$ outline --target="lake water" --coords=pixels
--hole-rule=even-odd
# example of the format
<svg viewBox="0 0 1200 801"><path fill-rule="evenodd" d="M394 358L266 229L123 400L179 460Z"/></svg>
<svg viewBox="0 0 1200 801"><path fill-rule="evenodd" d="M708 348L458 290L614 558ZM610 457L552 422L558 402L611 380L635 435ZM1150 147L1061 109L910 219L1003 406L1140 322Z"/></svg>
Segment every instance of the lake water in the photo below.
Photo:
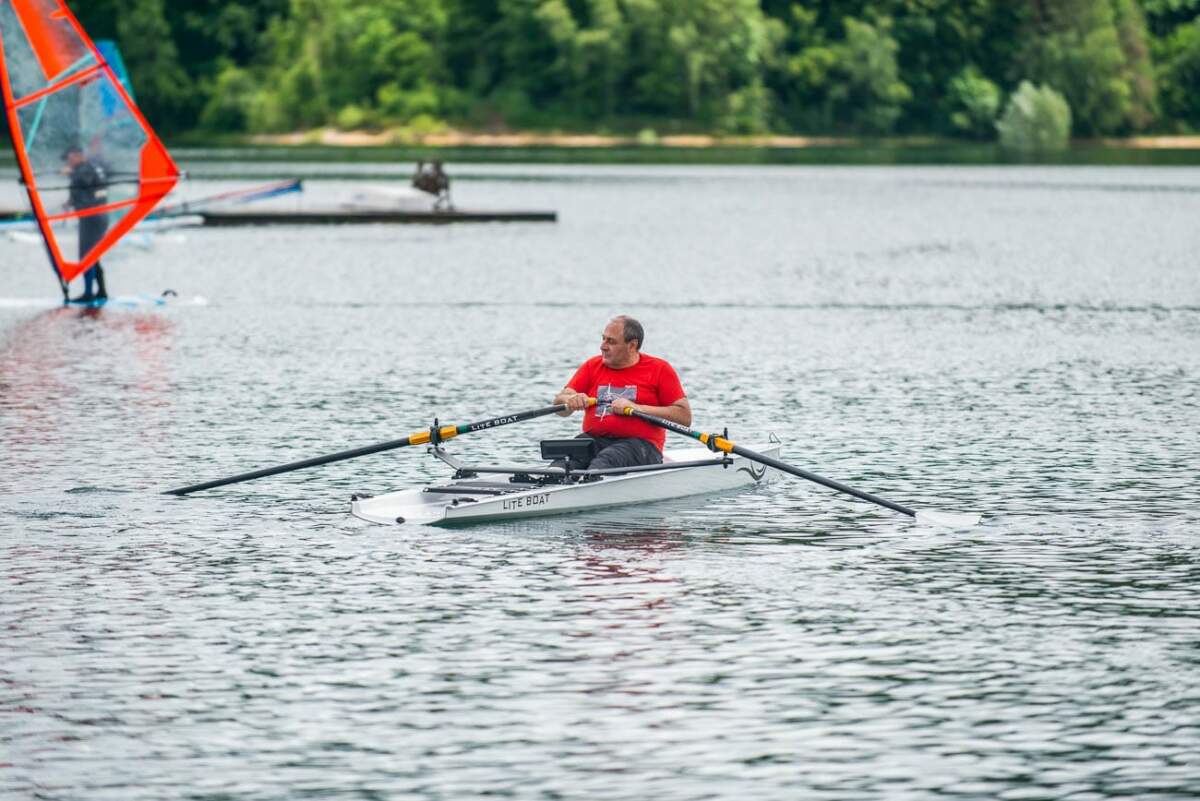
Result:
<svg viewBox="0 0 1200 801"><path fill-rule="evenodd" d="M0 797L19 799L837 799L1193 799L1200 791L1200 170L1193 168L449 166L460 207L557 209L558 224L182 230L127 246L107 260L110 292L178 291L166 309L50 309L58 292L39 246L0 238ZM915 508L983 513L984 525L959 531L932 528L797 479L720 497L458 529L371 526L348 515L351 492L379 493L445 477L444 467L414 447L176 499L162 489L404 436L439 420L456 424L544 405L598 345L601 326L619 312L646 324L646 351L675 363L702 428L753 446L775 433L792 463ZM303 205L334 204L371 180L404 178L410 166L195 162L187 193L194 198L261 176L309 175ZM534 459L537 439L574 434L578 419L546 418L454 440L448 450L473 461Z"/></svg>

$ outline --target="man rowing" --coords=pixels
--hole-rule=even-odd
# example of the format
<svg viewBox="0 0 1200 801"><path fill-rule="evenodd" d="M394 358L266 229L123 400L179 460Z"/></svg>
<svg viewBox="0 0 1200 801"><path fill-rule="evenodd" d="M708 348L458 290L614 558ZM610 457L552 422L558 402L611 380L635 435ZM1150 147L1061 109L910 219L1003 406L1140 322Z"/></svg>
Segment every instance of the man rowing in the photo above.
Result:
<svg viewBox="0 0 1200 801"><path fill-rule="evenodd" d="M599 354L584 362L553 402L568 406L562 417L580 410L585 412L582 436L590 437L595 441L598 453L587 466L592 469L616 468L661 463L666 430L637 418L625 416L625 410L630 408L689 426L692 419L690 405L674 369L667 361L641 352L644 341L644 329L636 319L622 315L612 319L604 329ZM587 407L588 397L597 398L597 406Z"/></svg>

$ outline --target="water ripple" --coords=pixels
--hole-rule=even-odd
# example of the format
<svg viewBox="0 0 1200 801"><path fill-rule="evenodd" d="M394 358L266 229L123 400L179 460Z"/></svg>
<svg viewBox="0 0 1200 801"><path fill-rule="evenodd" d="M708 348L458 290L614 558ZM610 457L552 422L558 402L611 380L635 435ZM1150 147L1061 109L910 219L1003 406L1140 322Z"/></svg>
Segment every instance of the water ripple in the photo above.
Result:
<svg viewBox="0 0 1200 801"><path fill-rule="evenodd" d="M982 170L702 171L625 168L589 181L551 167L538 183L483 168L462 190L474 204L560 208L560 225L425 231L357 227L188 233L193 245L114 256L111 281L175 287L212 303L92 314L0 304L0 799L588 798L1189 799L1198 796L1200 514L1200 299L1192 193L1190 173L1067 171L1053 177ZM392 452L175 499L162 489L403 436L439 420L461 422L544 404L595 347L604 318L624 310L648 324L648 351L670 357L684 378L700 430L723 431L753 448L774 432L795 464L915 508L983 513L984 525L963 532L936 528L797 479L710 498L453 529L373 526L349 517L349 495L423 484L447 472L417 448ZM536 439L562 436L578 423L551 418L454 440L453 451L474 461L534 459ZM0 241L15 296L45 292L44 253ZM312 193L334 198L346 185L313 181Z"/></svg>

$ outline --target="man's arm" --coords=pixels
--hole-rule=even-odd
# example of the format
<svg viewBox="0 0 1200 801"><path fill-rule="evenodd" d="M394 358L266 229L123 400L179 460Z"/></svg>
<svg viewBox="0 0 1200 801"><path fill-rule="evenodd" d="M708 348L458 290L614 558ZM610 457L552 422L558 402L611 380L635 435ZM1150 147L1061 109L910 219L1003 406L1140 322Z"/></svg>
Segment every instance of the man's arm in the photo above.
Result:
<svg viewBox="0 0 1200 801"><path fill-rule="evenodd" d="M631 403L627 398L618 397L613 399L611 406L615 413L622 414L626 408L631 407L637 411L670 420L684 426L690 426L692 421L692 414L688 400L684 397L667 406L655 406Z"/></svg>

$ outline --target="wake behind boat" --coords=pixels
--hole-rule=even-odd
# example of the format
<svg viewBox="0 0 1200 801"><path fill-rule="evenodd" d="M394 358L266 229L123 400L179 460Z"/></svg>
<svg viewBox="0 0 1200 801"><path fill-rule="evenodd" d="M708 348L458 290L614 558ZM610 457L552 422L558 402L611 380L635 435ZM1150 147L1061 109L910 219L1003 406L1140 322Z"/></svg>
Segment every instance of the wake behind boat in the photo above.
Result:
<svg viewBox="0 0 1200 801"><path fill-rule="evenodd" d="M541 465L466 465L435 446L428 451L455 470L452 481L375 496L353 496L351 511L355 516L373 523L439 525L512 519L578 512L591 509L647 503L722 492L762 485L776 472L737 455L715 454L704 447L666 450L660 465L592 470L571 468L577 455L592 443L587 439L542 441L542 454L550 463ZM780 446L777 441L763 449L766 454L778 459Z"/></svg>

